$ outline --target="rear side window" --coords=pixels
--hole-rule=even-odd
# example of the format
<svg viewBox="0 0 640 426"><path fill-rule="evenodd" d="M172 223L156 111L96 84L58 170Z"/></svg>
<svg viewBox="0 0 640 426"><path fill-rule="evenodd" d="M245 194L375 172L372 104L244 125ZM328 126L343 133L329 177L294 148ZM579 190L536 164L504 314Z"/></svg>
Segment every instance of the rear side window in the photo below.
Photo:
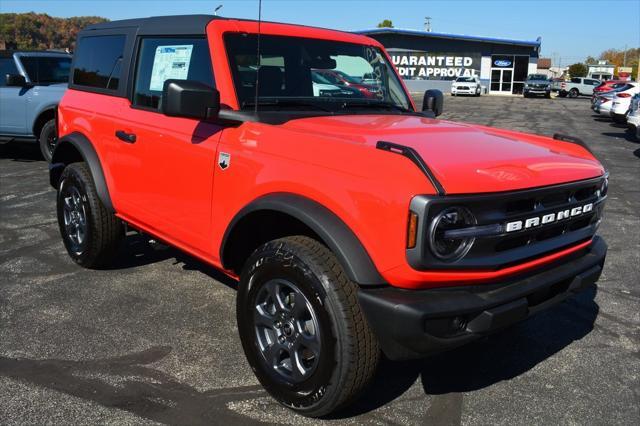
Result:
<svg viewBox="0 0 640 426"><path fill-rule="evenodd" d="M138 57L133 98L133 105L159 110L164 82L168 79L174 79L198 81L213 87L215 86L208 44L205 38L145 38L141 40Z"/></svg>
<svg viewBox="0 0 640 426"><path fill-rule="evenodd" d="M13 57L4 57L0 59L0 86L5 86L6 84L5 76L8 74L19 74L18 70L15 64Z"/></svg>
<svg viewBox="0 0 640 426"><path fill-rule="evenodd" d="M573 83L578 83L578 84L582 83L581 79L579 78L572 78L571 81Z"/></svg>
<svg viewBox="0 0 640 426"><path fill-rule="evenodd" d="M107 35L103 36L97 36L85 37L81 39L76 53L76 57L74 65L73 80L74 84L88 87L114 91L118 89L122 70L123 53L126 39L126 35Z"/></svg>
<svg viewBox="0 0 640 426"><path fill-rule="evenodd" d="M71 57L37 56L22 56L20 59L24 68L32 83L41 84L68 83L71 62Z"/></svg>

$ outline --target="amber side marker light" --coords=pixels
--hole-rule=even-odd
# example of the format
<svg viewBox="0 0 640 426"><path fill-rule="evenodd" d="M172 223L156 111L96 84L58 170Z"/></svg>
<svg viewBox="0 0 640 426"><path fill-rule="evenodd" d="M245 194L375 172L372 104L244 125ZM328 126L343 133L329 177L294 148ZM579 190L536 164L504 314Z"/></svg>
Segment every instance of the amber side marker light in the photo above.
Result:
<svg viewBox="0 0 640 426"><path fill-rule="evenodd" d="M407 248L410 249L415 248L417 239L417 229L418 215L410 210L408 218L407 233Z"/></svg>

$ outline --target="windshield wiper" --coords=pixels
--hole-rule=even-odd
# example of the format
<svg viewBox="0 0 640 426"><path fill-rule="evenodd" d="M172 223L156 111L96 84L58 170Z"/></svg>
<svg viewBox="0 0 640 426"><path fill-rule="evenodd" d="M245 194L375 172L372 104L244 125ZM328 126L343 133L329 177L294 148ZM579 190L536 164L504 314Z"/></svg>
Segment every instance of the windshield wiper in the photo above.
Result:
<svg viewBox="0 0 640 426"><path fill-rule="evenodd" d="M334 112L327 108L321 106L315 103L301 100L287 99L276 99L274 100L262 100L258 102L258 107L263 106L271 106L284 107L291 106L310 107L319 110L327 112ZM243 101L241 108L254 106L257 104L253 101Z"/></svg>
<svg viewBox="0 0 640 426"><path fill-rule="evenodd" d="M383 109L391 109L403 112L408 112L412 113L415 112L411 110L391 102L380 102L376 101L372 102L368 101L347 101L349 102L344 102L341 106L342 109L353 108L360 108Z"/></svg>

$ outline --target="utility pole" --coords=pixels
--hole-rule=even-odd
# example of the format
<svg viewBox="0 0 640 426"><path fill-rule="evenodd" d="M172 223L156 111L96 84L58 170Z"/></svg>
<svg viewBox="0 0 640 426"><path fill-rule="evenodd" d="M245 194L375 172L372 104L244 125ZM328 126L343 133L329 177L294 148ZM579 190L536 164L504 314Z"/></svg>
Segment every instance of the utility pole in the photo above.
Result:
<svg viewBox="0 0 640 426"><path fill-rule="evenodd" d="M431 32L431 17L425 17L425 22L424 27L426 32Z"/></svg>
<svg viewBox="0 0 640 426"><path fill-rule="evenodd" d="M626 67L627 48L627 45L625 44L623 59L623 66Z"/></svg>

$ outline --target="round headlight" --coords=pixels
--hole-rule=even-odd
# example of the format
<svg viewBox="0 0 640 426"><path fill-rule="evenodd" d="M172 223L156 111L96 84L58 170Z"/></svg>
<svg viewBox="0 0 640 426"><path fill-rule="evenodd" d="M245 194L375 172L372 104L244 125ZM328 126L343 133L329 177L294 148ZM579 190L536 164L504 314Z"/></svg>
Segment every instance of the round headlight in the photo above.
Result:
<svg viewBox="0 0 640 426"><path fill-rule="evenodd" d="M438 258L445 261L454 261L464 257L471 248L475 239L468 237L453 238L445 236L446 231L469 227L476 224L476 220L472 213L467 209L463 207L450 207L437 214L429 226L429 243L432 253Z"/></svg>

